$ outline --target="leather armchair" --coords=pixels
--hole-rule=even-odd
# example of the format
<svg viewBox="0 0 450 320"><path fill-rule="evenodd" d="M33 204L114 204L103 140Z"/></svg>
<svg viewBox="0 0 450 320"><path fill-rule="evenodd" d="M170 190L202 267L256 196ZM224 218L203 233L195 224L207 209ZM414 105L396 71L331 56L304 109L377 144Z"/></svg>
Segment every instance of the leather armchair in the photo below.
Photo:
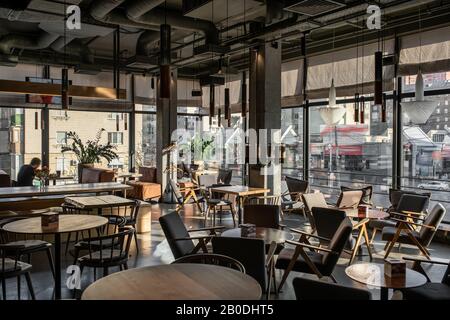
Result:
<svg viewBox="0 0 450 320"><path fill-rule="evenodd" d="M96 183L113 182L115 176L114 171L108 169L98 168L83 168L82 175L81 183Z"/></svg>
<svg viewBox="0 0 450 320"><path fill-rule="evenodd" d="M161 185L157 181L157 169L152 167L139 167L139 173L143 176L137 181L130 181L126 183L134 188L130 191L129 191L128 195L132 198L138 199L144 201L161 197Z"/></svg>

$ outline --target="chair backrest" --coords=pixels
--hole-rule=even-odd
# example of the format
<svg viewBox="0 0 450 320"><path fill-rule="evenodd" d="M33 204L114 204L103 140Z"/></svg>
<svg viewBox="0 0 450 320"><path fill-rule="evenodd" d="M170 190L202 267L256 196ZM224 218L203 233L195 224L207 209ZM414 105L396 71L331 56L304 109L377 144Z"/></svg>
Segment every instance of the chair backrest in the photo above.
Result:
<svg viewBox="0 0 450 320"><path fill-rule="evenodd" d="M295 278L293 281L293 285L297 301L298 300L360 300L371 300L371 293L366 290L343 286L338 284L304 278Z"/></svg>
<svg viewBox="0 0 450 320"><path fill-rule="evenodd" d="M226 169L219 169L219 171L217 179L217 183L230 184L232 179L232 170Z"/></svg>
<svg viewBox="0 0 450 320"><path fill-rule="evenodd" d="M157 181L157 168L153 167L139 167L139 174L141 174L143 176L138 179L142 182L156 183Z"/></svg>
<svg viewBox="0 0 450 320"><path fill-rule="evenodd" d="M172 264L182 263L205 264L216 265L225 267L240 271L240 272L245 273L245 267L240 262L233 258L224 255L214 254L192 254L194 255L189 255L176 259Z"/></svg>
<svg viewBox="0 0 450 320"><path fill-rule="evenodd" d="M242 238L220 237L213 237L212 240L213 253L218 254L225 255L233 258L241 262L245 269L247 274L251 276L256 280L257 280L262 288L266 288L266 279L265 256L265 245L264 241L260 239Z"/></svg>
<svg viewBox="0 0 450 320"><path fill-rule="evenodd" d="M359 205L363 196L363 191L361 190L353 190L349 191L341 191L341 193L337 203L337 207L342 209L349 208L357 208Z"/></svg>
<svg viewBox="0 0 450 320"><path fill-rule="evenodd" d="M287 176L285 179L288 190L291 193L302 193L302 194L307 192L309 185L308 181L306 181L299 179Z"/></svg>
<svg viewBox="0 0 450 320"><path fill-rule="evenodd" d="M118 232L107 235L94 238L88 238L83 240L87 242L88 256L90 260L94 259L99 261L103 264L119 260L128 259L131 242L135 233L135 229L132 227L120 227ZM95 240L95 245L91 244ZM116 245L108 245L112 243ZM105 249L98 249L103 248Z"/></svg>
<svg viewBox="0 0 450 320"><path fill-rule="evenodd" d="M178 204L182 204L184 199L184 197L179 188L177 184L173 179L169 179L169 183L173 193L174 194L176 199L178 203Z"/></svg>
<svg viewBox="0 0 450 320"><path fill-rule="evenodd" d="M341 186L341 192L348 191L357 191L359 190L363 192L362 199L361 197L360 205L367 205L371 206L373 205L372 200L373 192L373 188L372 186L368 186L360 188L354 188L343 186Z"/></svg>
<svg viewBox="0 0 450 320"><path fill-rule="evenodd" d="M400 213L405 211L414 212L418 213L425 212L428 207L429 199L429 197L421 195L409 194L403 194L400 199L398 205L395 211Z"/></svg>
<svg viewBox="0 0 450 320"><path fill-rule="evenodd" d="M352 232L353 227L350 220L347 216L341 223L339 227L332 238L327 248L333 252L331 253L325 253L323 257L323 263L325 267L324 270L326 271L324 275L331 274L344 248L347 243Z"/></svg>
<svg viewBox="0 0 450 320"><path fill-rule="evenodd" d="M434 230L427 228L423 227L420 229L419 236L420 241L423 245L428 246L431 242L436 232L446 213L446 209L442 205L438 203L433 208L424 220L423 224L431 226L435 228Z"/></svg>
<svg viewBox="0 0 450 320"><path fill-rule="evenodd" d="M389 191L389 197L391 205L390 210L390 211L395 210L393 211L397 210L402 195L407 194L414 195L425 196L429 198L431 197L431 193L427 192L421 193L410 191L395 189L391 188Z"/></svg>
<svg viewBox="0 0 450 320"><path fill-rule="evenodd" d="M314 207L312 210L312 216L314 221L315 229L317 235L329 239L331 239L335 234L342 222L346 217L346 213L340 210L329 208Z"/></svg>
<svg viewBox="0 0 450 320"><path fill-rule="evenodd" d="M314 219L312 215L312 208L317 207L326 208L329 206L328 205L323 194L321 193L310 193L306 194L302 194L302 200L305 206L305 212L307 216L313 230L315 230Z"/></svg>
<svg viewBox="0 0 450 320"><path fill-rule="evenodd" d="M216 192L212 192L210 195L210 199L223 199L226 195L222 193ZM213 188L220 187L224 187L231 186L231 184L224 184L220 183L218 184L214 184L209 187Z"/></svg>
<svg viewBox="0 0 450 320"><path fill-rule="evenodd" d="M192 240L185 240L175 241L175 239L186 238L191 238L181 218L177 212L172 212L167 214L160 217L159 220L162 229L170 247L173 255L175 259L179 258L186 255L191 254L195 247Z"/></svg>
<svg viewBox="0 0 450 320"><path fill-rule="evenodd" d="M21 245L13 245L15 246L0 244L0 279L6 278L8 273L13 273L11 272L17 271L21 269L21 267L18 263L20 258L20 251L25 247ZM5 297L2 298L6 299Z"/></svg>
<svg viewBox="0 0 450 320"><path fill-rule="evenodd" d="M205 174L203 175L199 175L198 178L198 182L201 187L209 187L217 183L217 175L209 174Z"/></svg>
<svg viewBox="0 0 450 320"><path fill-rule="evenodd" d="M137 216L139 213L141 202L140 200L134 200L134 203L131 205L122 205L104 208L102 210L102 215L121 216L126 218L129 225L130 224L135 224L137 221Z"/></svg>
<svg viewBox="0 0 450 320"><path fill-rule="evenodd" d="M279 227L280 206L276 205L254 204L256 205L244 205L244 223L248 223L256 225L257 227L272 228L278 229Z"/></svg>

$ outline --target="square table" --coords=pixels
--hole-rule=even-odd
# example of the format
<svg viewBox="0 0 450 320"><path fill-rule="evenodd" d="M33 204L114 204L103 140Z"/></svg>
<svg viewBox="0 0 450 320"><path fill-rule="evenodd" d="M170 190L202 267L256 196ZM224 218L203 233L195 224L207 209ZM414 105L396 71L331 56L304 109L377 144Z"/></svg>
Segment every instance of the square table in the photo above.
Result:
<svg viewBox="0 0 450 320"><path fill-rule="evenodd" d="M123 206L130 206L135 204L135 201L130 199L120 197L112 195L103 195L101 196L95 196L73 197L66 197L65 202L69 204L74 206L79 209L98 209L101 215L101 209L106 208L118 207Z"/></svg>
<svg viewBox="0 0 450 320"><path fill-rule="evenodd" d="M237 185L235 186L221 186L209 188L211 193L215 192L223 194L235 195L238 207L238 224L242 224L242 206L245 199L249 196L265 194L269 193L271 189L254 187L242 186Z"/></svg>

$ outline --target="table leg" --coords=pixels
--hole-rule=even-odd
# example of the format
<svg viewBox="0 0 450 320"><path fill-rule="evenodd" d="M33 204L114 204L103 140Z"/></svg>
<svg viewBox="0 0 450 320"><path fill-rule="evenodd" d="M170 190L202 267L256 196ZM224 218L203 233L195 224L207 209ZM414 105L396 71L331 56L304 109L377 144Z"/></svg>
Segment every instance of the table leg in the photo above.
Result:
<svg viewBox="0 0 450 320"><path fill-rule="evenodd" d="M242 198L241 196L237 196L238 210L238 225L241 225L242 223Z"/></svg>
<svg viewBox="0 0 450 320"><path fill-rule="evenodd" d="M380 299L381 301L385 301L389 300L389 288L383 287L381 288L380 289Z"/></svg>
<svg viewBox="0 0 450 320"><path fill-rule="evenodd" d="M363 234L363 230L361 226L359 229L359 231L355 245L353 249L349 263L350 266L353 262L355 258L357 253L360 246L360 244Z"/></svg>
<svg viewBox="0 0 450 320"><path fill-rule="evenodd" d="M59 233L55 233L54 240L54 246L55 268L55 290L54 292L55 300L60 300L61 298L61 236Z"/></svg>
<svg viewBox="0 0 450 320"><path fill-rule="evenodd" d="M372 258L372 253L371 251L369 238L367 229L366 225L363 225L363 230L365 241L366 246L368 251L368 253L370 257L370 261L372 261L373 257Z"/></svg>

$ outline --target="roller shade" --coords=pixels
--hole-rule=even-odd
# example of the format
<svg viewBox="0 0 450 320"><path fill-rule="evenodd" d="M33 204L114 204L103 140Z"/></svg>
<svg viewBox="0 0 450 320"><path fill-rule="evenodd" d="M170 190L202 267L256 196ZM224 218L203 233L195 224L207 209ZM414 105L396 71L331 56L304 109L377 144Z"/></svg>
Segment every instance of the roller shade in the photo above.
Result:
<svg viewBox="0 0 450 320"><path fill-rule="evenodd" d="M356 47L351 48L314 56L308 58L307 93L309 99L320 99L328 97L328 93L332 77L334 80L338 97L354 96L357 83L361 88L361 82L364 85L363 90L359 88L357 91L361 94L368 94L373 92L374 88L375 72L374 74L375 63L374 54L378 49L378 43L371 43L358 48ZM383 69L383 78L385 79L384 90L388 91L393 89L394 66L385 66ZM387 40L384 45L384 55L394 53L394 40Z"/></svg>
<svg viewBox="0 0 450 320"><path fill-rule="evenodd" d="M418 73L419 67L424 74L450 71L450 27L443 28L427 31L422 33L421 37L417 34L407 36L400 38L401 46L399 62L399 74L403 76L410 75L414 75Z"/></svg>

